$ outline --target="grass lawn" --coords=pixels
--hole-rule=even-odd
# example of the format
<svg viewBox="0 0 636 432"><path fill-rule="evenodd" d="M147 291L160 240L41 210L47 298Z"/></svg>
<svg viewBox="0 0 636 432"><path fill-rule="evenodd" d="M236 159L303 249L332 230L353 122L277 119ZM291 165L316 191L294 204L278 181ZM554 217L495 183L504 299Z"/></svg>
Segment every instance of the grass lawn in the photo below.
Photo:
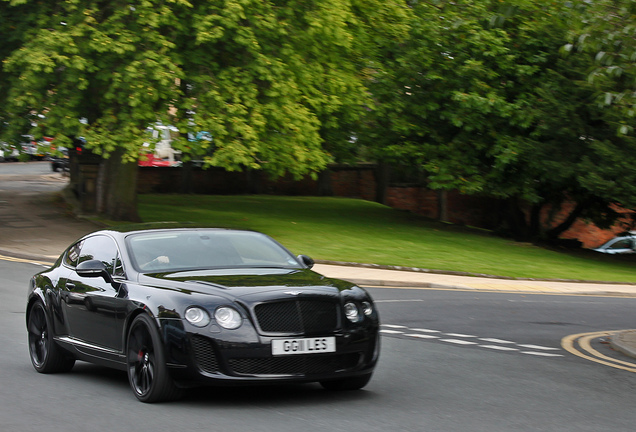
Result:
<svg viewBox="0 0 636 432"><path fill-rule="evenodd" d="M450 225L429 220L375 203L356 199L315 197L179 195L142 195L138 197L140 215L145 222L168 221L189 221L224 227L252 229L263 232L273 237L296 254L307 254L315 259L413 267L525 278L551 278L627 282L636 283L636 261L628 257L609 256L588 251L569 251L551 250L494 236L486 231Z"/></svg>

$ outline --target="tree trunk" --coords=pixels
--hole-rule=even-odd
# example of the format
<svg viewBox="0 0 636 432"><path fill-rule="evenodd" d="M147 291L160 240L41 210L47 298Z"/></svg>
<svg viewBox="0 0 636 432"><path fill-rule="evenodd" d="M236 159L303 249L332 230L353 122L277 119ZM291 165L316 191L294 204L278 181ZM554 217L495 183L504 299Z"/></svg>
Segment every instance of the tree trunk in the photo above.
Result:
<svg viewBox="0 0 636 432"><path fill-rule="evenodd" d="M390 165L383 162L379 162L376 167L375 173L376 181L376 197L375 201L381 204L386 204L387 200L387 190L389 185L390 179Z"/></svg>
<svg viewBox="0 0 636 432"><path fill-rule="evenodd" d="M543 206L542 204L534 204L531 208L530 217L529 236L532 240L536 240L540 239L541 235L541 222L540 220L541 210Z"/></svg>
<svg viewBox="0 0 636 432"><path fill-rule="evenodd" d="M530 240L528 233L528 224L526 220L526 216L520 207L517 198L509 198L507 201L507 212L506 210L508 225L509 229L513 238L517 241L526 241Z"/></svg>
<svg viewBox="0 0 636 432"><path fill-rule="evenodd" d="M582 202L577 202L576 206L568 216L562 223L551 229L546 232L548 239L557 239L563 232L567 231L589 205L589 200Z"/></svg>
<svg viewBox="0 0 636 432"><path fill-rule="evenodd" d="M98 176L97 194L98 212L111 220L122 221L140 222L141 220L138 214L137 207L137 189L138 167L136 162L122 163L122 158L123 150L117 150L112 153L108 159L102 159Z"/></svg>
<svg viewBox="0 0 636 432"><path fill-rule="evenodd" d="M318 173L318 192L319 196L333 196L333 191L331 179L331 170L328 168L326 168Z"/></svg>
<svg viewBox="0 0 636 432"><path fill-rule="evenodd" d="M448 191L444 189L437 191L438 197L438 220L442 222L447 222L449 218L448 217Z"/></svg>
<svg viewBox="0 0 636 432"><path fill-rule="evenodd" d="M193 193L192 187L193 183L193 166L192 161L186 161L182 163L181 170L181 185L180 190L182 194L189 194Z"/></svg>

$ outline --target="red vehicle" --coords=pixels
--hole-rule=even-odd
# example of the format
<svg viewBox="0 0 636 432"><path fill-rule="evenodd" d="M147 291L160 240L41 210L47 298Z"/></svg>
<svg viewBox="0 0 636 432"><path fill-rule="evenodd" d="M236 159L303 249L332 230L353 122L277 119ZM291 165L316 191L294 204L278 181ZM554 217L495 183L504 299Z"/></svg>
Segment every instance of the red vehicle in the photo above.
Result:
<svg viewBox="0 0 636 432"><path fill-rule="evenodd" d="M152 154L145 154L141 156L137 166L148 167L173 167L180 166L180 161L171 161L167 159L160 159L156 157Z"/></svg>

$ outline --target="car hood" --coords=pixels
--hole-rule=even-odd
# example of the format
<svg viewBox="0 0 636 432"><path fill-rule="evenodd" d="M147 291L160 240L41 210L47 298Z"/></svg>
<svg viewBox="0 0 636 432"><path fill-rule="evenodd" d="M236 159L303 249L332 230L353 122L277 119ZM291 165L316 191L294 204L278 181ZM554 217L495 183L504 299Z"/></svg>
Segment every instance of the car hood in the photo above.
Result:
<svg viewBox="0 0 636 432"><path fill-rule="evenodd" d="M238 269L214 269L145 274L140 275L140 282L145 284L165 286L170 285L175 288L186 289L202 293L228 295L238 298L250 298L254 300L263 295L271 296L272 292L279 291L287 295L303 295L308 294L337 295L342 291L358 288L353 284L342 280L327 278L308 269L287 269L242 268Z"/></svg>

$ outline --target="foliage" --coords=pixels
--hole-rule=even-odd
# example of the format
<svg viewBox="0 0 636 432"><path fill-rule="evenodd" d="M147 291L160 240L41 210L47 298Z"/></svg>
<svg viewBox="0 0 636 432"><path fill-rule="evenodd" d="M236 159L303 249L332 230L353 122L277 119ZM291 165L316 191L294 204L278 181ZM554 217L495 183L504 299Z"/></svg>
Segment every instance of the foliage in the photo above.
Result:
<svg viewBox="0 0 636 432"><path fill-rule="evenodd" d="M402 32L400 21L405 13L397 4L378 1L279 1L245 0L217 1L70 1L5 1L1 2L3 27L18 23L22 26L13 48L3 52L7 107L4 114L31 112L46 113L40 129L59 138L81 134L95 151L108 157L118 146L126 149L125 160L136 160L143 142L149 140L142 131L157 120L190 132L208 131L214 138L215 152L207 159L210 164L231 169L249 168L265 169L279 176L287 171L300 175L321 170L331 158L323 148L323 131L337 130L342 122L353 122L369 102L361 78L365 64L373 60L374 37L395 37Z"/></svg>
<svg viewBox="0 0 636 432"><path fill-rule="evenodd" d="M588 53L594 57L595 63L588 77L589 83L599 90L597 103L608 110L619 134L634 134L634 121L636 111L636 0L595 0L578 4L580 19L574 22L574 26L571 30L571 43L564 45L564 51L573 53L578 52Z"/></svg>
<svg viewBox="0 0 636 432"><path fill-rule="evenodd" d="M379 158L418 167L427 177L429 186L436 189L456 189L469 194L484 194L509 201L508 226L519 239L539 236L538 211L545 205L559 206L566 198L579 202L578 215L605 222L611 219L610 203L635 207L634 141L624 136L618 138L605 112L594 103L595 91L585 80L591 61L585 56L562 57L559 52L568 36L571 21L580 13L566 2L513 0L505 3L493 1L414 2L414 17L410 39L396 51L391 67L373 83L372 90L379 101L364 142L374 146ZM533 206L533 221L523 215L520 208L522 201Z"/></svg>
<svg viewBox="0 0 636 432"><path fill-rule="evenodd" d="M156 121L177 126L183 132L209 132L213 138L214 152L197 150L192 153L207 153L206 163L231 169L263 169L276 176L289 172L297 177L322 170L333 158L328 149L338 143L325 144L325 139L348 138L346 125L356 121L370 101L364 86L366 66L376 65L380 46L405 34L407 10L401 3L378 0L145 0L133 1L74 0L63 2L48 0L1 0L0 5L0 38L9 42L0 49L3 65L0 75L0 116L11 125L30 112L45 115L38 123L39 134L54 136L60 145L68 144L70 137L84 136L91 151L104 156L121 155L123 162L135 162L145 140L144 129ZM211 141L188 142L184 137L174 145L187 152L192 145L209 146Z"/></svg>

